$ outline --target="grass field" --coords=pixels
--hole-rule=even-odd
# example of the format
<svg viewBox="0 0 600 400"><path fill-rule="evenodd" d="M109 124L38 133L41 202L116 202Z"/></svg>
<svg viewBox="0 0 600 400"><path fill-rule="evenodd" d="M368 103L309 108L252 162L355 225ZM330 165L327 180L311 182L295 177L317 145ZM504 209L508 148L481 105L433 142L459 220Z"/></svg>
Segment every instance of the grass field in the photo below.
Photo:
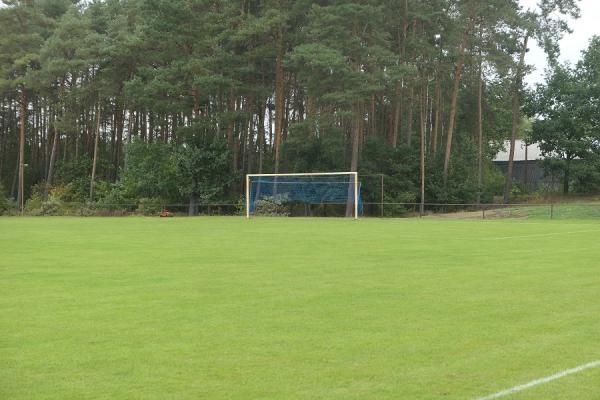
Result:
<svg viewBox="0 0 600 400"><path fill-rule="evenodd" d="M600 359L600 223L592 221L487 221L418 219L378 220L311 219L173 218L55 218L0 218L0 399L473 399ZM600 368L593 368L508 396L513 399L600 399Z"/></svg>
<svg viewBox="0 0 600 400"><path fill-rule="evenodd" d="M600 221L600 203L580 203L572 202L570 203L558 203L551 206L547 204L543 205L532 204L521 206L512 206L502 209L491 210L488 214L492 214L493 219L495 211L497 218L515 218L538 219L549 220L547 219L565 220L576 219L592 221L593 220Z"/></svg>

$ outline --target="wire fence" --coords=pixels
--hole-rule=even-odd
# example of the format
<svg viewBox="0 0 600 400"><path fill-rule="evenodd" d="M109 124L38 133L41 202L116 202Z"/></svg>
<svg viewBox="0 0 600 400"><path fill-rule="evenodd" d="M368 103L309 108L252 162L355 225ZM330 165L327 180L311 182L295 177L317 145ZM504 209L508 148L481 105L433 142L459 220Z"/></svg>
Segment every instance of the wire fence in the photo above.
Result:
<svg viewBox="0 0 600 400"><path fill-rule="evenodd" d="M389 202L364 202L359 216L366 218L432 218L465 219L600 219L600 202L526 203L498 204L431 203ZM45 202L36 206L27 207L22 214L16 209L3 213L7 215L22 215L45 216L59 215L72 216L125 216L134 215L159 216L164 211L163 215L176 216L200 215L205 216L245 216L245 203L221 202L199 203L196 211L190 213L190 205L186 203L161 203L140 201L135 203L49 202ZM297 204L287 204L289 213L285 214L294 217L344 217L348 210L347 203L325 204Z"/></svg>
<svg viewBox="0 0 600 400"><path fill-rule="evenodd" d="M600 219L600 203L569 202L559 203L520 203L502 204L430 203L415 203L372 202L364 204L364 216L393 217L447 218L452 219L504 219L508 218L519 219Z"/></svg>
<svg viewBox="0 0 600 400"><path fill-rule="evenodd" d="M204 203L198 203L194 212L190 214L190 205L186 203L161 203L153 202L121 203L67 202L44 202L40 204L26 206L22 213L15 209L5 211L4 215L54 216L129 216L133 215L154 216L187 216L192 214L208 216L229 216L242 215L242 210L239 203L220 202Z"/></svg>

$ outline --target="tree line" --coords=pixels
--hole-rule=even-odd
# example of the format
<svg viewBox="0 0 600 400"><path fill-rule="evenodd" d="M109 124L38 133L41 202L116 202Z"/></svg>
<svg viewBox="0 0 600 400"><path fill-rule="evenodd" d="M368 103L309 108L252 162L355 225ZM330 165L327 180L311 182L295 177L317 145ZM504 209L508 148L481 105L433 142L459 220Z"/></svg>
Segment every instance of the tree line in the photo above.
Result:
<svg viewBox="0 0 600 400"><path fill-rule="evenodd" d="M543 45L551 64L557 68L558 40L569 30L564 18L578 16L577 0L540 0L536 11L522 9L517 0L319 0L112 0L79 2L75 0L4 0L0 13L0 188L22 208L30 201L43 202L58 194L80 201L138 202L142 199L189 202L192 215L200 202L238 198L242 191L245 173L283 172L358 171L362 174L381 173L388 175L387 201L488 202L499 193L509 202L513 187L512 170L514 147L524 113L543 115L523 86L528 44L534 40ZM506 138L511 140L511 159L506 180L490 161Z"/></svg>

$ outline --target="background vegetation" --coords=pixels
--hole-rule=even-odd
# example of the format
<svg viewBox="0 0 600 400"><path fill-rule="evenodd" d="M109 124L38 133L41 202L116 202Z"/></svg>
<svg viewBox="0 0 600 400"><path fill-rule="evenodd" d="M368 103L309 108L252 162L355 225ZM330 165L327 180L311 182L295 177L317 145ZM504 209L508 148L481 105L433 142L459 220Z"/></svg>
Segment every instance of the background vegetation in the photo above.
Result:
<svg viewBox="0 0 600 400"><path fill-rule="evenodd" d="M600 89L600 40L594 39L578 66L561 66L556 63L557 41L568 29L563 17L578 15L576 0L541 0L536 12L521 9L517 0L430 0L297 1L275 0L116 0L80 2L67 0L3 0L0 10L0 186L0 210L18 207L45 214L65 203L85 204L90 211L97 205L150 212L169 203L186 203L190 214L198 213L198 204L209 202L237 202L243 190L244 173L348 170L387 174L386 201L488 202L501 193L508 202L513 193L512 166L505 181L490 161L504 140L519 137L524 116L536 117L531 140L540 142L549 158L547 168L563 177L564 190L595 191L600 187L598 132ZM523 87L527 46L533 39L544 45L553 69L547 84L528 94ZM376 196L377 186L364 184L365 199Z"/></svg>

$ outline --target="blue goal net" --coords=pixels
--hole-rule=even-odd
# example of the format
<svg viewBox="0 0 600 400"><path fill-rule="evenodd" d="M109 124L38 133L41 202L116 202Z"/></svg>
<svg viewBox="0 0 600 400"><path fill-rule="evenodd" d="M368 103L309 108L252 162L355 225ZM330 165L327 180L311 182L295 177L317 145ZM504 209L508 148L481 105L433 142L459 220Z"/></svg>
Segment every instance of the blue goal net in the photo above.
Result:
<svg viewBox="0 0 600 400"><path fill-rule="evenodd" d="M324 210L326 205L330 206L326 215L339 215L354 216L354 203L357 198L358 215L362 215L362 202L360 194L360 181L355 185L356 174L347 174L287 175L252 175L248 175L249 214L268 214L276 210L282 213L294 214L293 209L304 209L312 207ZM357 188L357 194L355 197L355 188Z"/></svg>

